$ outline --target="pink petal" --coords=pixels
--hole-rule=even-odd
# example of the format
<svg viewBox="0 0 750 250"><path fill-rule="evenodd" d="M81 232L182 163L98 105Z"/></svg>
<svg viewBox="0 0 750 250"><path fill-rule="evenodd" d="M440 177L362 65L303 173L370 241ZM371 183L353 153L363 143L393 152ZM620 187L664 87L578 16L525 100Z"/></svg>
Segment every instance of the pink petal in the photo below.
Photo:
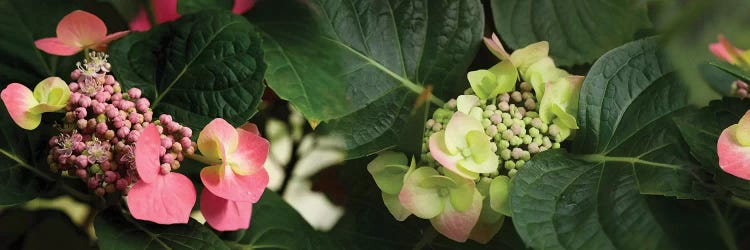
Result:
<svg viewBox="0 0 750 250"><path fill-rule="evenodd" d="M131 31L148 31L151 27L151 23L149 22L147 14L144 8L141 8L133 19L130 21L129 26Z"/></svg>
<svg viewBox="0 0 750 250"><path fill-rule="evenodd" d="M85 48L95 44L105 38L107 33L107 29L103 21L93 14L80 10L76 10L65 16L58 24L56 32L57 33L57 37L61 42L74 47Z"/></svg>
<svg viewBox="0 0 750 250"><path fill-rule="evenodd" d="M83 48L71 46L61 42L58 38L54 37L50 38L46 38L40 39L35 41L35 46L39 49L49 54L61 56L69 56L74 55L81 51Z"/></svg>
<svg viewBox="0 0 750 250"><path fill-rule="evenodd" d="M246 131L242 129L237 130L239 137L238 146L236 151L230 155L228 160L231 164L230 165L235 174L244 175L252 175L257 172L262 171L266 171L264 166L269 150L269 142L265 139L255 134Z"/></svg>
<svg viewBox="0 0 750 250"><path fill-rule="evenodd" d="M482 196L475 190L471 207L462 212L456 211L448 200L445 201L445 207L442 213L436 217L431 219L430 222L436 230L448 238L460 242L465 242L468 238L472 230L477 223L482 209Z"/></svg>
<svg viewBox="0 0 750 250"><path fill-rule="evenodd" d="M470 234L469 238L482 244L486 244L493 239L495 235L499 232L503 225L506 216L501 216L500 219L492 223L488 223L484 222L480 219L472 230Z"/></svg>
<svg viewBox="0 0 750 250"><path fill-rule="evenodd" d="M246 131L249 132L250 132L256 135L259 135L260 137L260 133L258 128L256 124L247 122L238 128Z"/></svg>
<svg viewBox="0 0 750 250"><path fill-rule="evenodd" d="M177 0L152 0L154 10L154 14L157 24L159 24L176 20L180 17L180 15L177 10Z"/></svg>
<svg viewBox="0 0 750 250"><path fill-rule="evenodd" d="M14 122L19 126L27 130L31 130L37 127L41 121L41 114L37 113L29 112L30 109L38 104L38 101L34 98L33 93L30 89L23 85L18 83L12 83L0 92L0 97Z"/></svg>
<svg viewBox="0 0 750 250"><path fill-rule="evenodd" d="M221 118L218 118L213 120L207 125L204 128L200 133L197 142L198 148L203 155L212 158L219 158L226 161L226 155L235 151L237 148L239 137L237 130L230 124Z"/></svg>
<svg viewBox="0 0 750 250"><path fill-rule="evenodd" d="M233 172L229 166L221 166L212 166L203 168L200 174L201 179L206 188L214 194L225 199L236 201L242 201L257 202L260 198L268 183L269 179L268 173L264 169L261 171L257 171L249 175L238 175Z"/></svg>
<svg viewBox="0 0 750 250"><path fill-rule="evenodd" d="M734 136L738 127L737 125L733 125L722 131L717 144L717 151L719 159L719 164L723 171L743 179L750 180L750 147L746 147L739 145Z"/></svg>
<svg viewBox="0 0 750 250"><path fill-rule="evenodd" d="M99 51L105 51L107 48L109 43L122 37L128 34L130 32L128 31L123 31L114 33L108 35L102 40L96 44L92 46L92 49Z"/></svg>
<svg viewBox="0 0 750 250"><path fill-rule="evenodd" d="M205 188L201 194L200 208L203 215L209 225L215 229L221 231L231 231L249 228L253 202L237 202L224 199L213 194Z"/></svg>
<svg viewBox="0 0 750 250"><path fill-rule="evenodd" d="M186 176L176 173L170 173L166 175L160 175L153 183L147 183L143 181L139 181L132 187L128 193L128 207L133 217L137 219L151 221L160 224L170 224L187 223L192 209L196 199L196 192L192 183Z"/></svg>
<svg viewBox="0 0 750 250"><path fill-rule="evenodd" d="M236 14L242 14L246 12L251 9L254 5L255 4L255 0L235 0L233 5L232 12Z"/></svg>
<svg viewBox="0 0 750 250"><path fill-rule="evenodd" d="M135 159L136 167L139 177L143 182L150 183L154 181L160 174L160 162L159 155L161 142L160 135L155 125L151 124L144 128L135 145Z"/></svg>

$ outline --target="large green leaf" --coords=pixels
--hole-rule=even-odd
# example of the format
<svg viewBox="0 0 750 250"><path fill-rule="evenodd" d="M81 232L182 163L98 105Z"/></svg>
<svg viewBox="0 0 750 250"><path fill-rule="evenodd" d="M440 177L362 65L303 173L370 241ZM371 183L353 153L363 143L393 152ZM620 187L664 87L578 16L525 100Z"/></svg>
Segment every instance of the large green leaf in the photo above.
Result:
<svg viewBox="0 0 750 250"><path fill-rule="evenodd" d="M227 242L230 247L234 249L334 249L332 242L327 240L322 233L318 232L312 228L296 210L290 206L280 197L274 192L270 190L266 190L258 203L254 204L250 227L240 240Z"/></svg>
<svg viewBox="0 0 750 250"><path fill-rule="evenodd" d="M423 91L422 85L432 85L437 96L447 99L459 93L459 89L467 87L465 77L466 69L477 51L481 39L484 20L482 7L478 0L462 1L431 1L421 0L399 1L389 0L369 1L361 0L341 1L318 0L303 4L295 4L290 1L261 1L247 16L262 30L269 69L266 79L270 87L283 98L290 101L312 122L323 122L322 130L338 133L344 138L350 159L397 145L395 138L403 138L416 96Z"/></svg>
<svg viewBox="0 0 750 250"><path fill-rule="evenodd" d="M637 31L651 27L645 2L624 0L551 0L535 1L513 0L492 0L491 4L495 25L502 38L512 48L517 49L538 41L550 41L550 53L558 65L571 65L591 63L607 51L634 39Z"/></svg>
<svg viewBox="0 0 750 250"><path fill-rule="evenodd" d="M606 54L595 63L583 84L580 96L578 120L580 128L577 133L572 148L573 155L557 150L538 155L520 170L514 179L511 200L515 226L526 243L535 248L600 249L658 249L680 247L665 232L648 205L648 196L643 194L698 199L708 196L702 188L702 180L696 179L697 164L693 162L672 117L687 106L687 93L675 76L672 67L664 60L657 38L648 38L626 44Z"/></svg>
<svg viewBox="0 0 750 250"><path fill-rule="evenodd" d="M46 175L47 170L38 169L34 166L35 160L34 150L39 146L38 140L32 140L30 136L30 132L19 128L11 119L4 105L0 105L0 144L0 205L9 205L24 202L32 199L46 192L52 186L47 182L53 179L43 179Z"/></svg>
<svg viewBox="0 0 750 250"><path fill-rule="evenodd" d="M56 1L34 0L1 0L0 5L0 33L0 55L3 59L0 63L0 86L4 86L11 82L17 82L32 86L43 79L55 75L66 78L74 68L76 61L82 59L82 56L60 57L50 55L36 48L34 44L35 40L47 37L54 37L57 24L62 17L77 9L82 9L103 17L108 26L110 33L124 29L124 23L118 15L113 15L114 11L110 5L102 3L96 3L92 0L88 1Z"/></svg>
<svg viewBox="0 0 750 250"><path fill-rule="evenodd" d="M230 0L182 0L177 2L177 11L181 14L188 14L197 12L208 9L231 10L233 6L234 1Z"/></svg>
<svg viewBox="0 0 750 250"><path fill-rule="evenodd" d="M112 44L109 51L114 74L126 87L137 87L142 89L145 96L149 97L155 110L159 113L171 114L178 121L194 128L201 128L216 117L222 118L235 125L240 125L252 116L257 110L264 87L262 80L266 66L263 60L260 37L252 25L243 18L226 11L208 11L185 16L174 22L161 25L148 32L132 34Z"/></svg>
<svg viewBox="0 0 750 250"><path fill-rule="evenodd" d="M94 224L100 249L228 249L221 239L207 227L199 223L192 219L186 224L161 225L143 221L139 221L114 209L110 209L99 213L96 217Z"/></svg>
<svg viewBox="0 0 750 250"><path fill-rule="evenodd" d="M714 181L718 184L720 188L730 191L733 195L741 197L745 199L750 199L750 181L745 180L731 175L720 170L717 152L717 144L719 136L724 129L734 124L738 123L739 119L750 109L750 101L733 98L723 98L725 99L712 101L707 107L674 118L685 140L689 146L691 154L697 159L706 170L714 175Z"/></svg>

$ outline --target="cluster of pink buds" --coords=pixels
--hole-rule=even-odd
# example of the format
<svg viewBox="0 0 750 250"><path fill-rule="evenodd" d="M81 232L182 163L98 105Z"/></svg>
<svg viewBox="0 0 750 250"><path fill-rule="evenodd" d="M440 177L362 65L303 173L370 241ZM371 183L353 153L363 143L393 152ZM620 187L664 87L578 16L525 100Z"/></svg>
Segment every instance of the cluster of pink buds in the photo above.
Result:
<svg viewBox="0 0 750 250"><path fill-rule="evenodd" d="M733 95L740 98L741 99L748 97L748 84L740 80L735 80L737 81L734 81L731 87Z"/></svg>
<svg viewBox="0 0 750 250"><path fill-rule="evenodd" d="M167 173L179 167L186 154L190 155L195 152L195 143L191 141L192 130L173 121L171 115L161 115L158 120L154 119L149 100L143 97L140 89L132 88L124 93L121 86L109 72L110 68L106 54L99 52L91 52L83 62L77 64L77 68L70 74L74 82L69 83L71 94L65 110L66 112L60 135L52 137L48 143L51 148L48 159L52 171L71 176L77 176L86 182L89 188L93 189L98 196L119 191L126 195L130 186L138 180L134 157L134 145L144 128L151 123L156 125L161 137L160 157L161 171Z"/></svg>

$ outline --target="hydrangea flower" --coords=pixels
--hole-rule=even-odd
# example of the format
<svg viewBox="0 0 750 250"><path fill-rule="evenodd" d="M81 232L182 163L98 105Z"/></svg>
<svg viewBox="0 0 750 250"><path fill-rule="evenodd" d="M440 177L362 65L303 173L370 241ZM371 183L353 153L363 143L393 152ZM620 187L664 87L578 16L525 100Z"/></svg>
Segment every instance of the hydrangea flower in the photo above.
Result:
<svg viewBox="0 0 750 250"><path fill-rule="evenodd" d="M399 221L404 221L412 213L400 203L399 197L406 175L410 172L414 170L416 162L413 159L410 166L406 166L408 161L405 155L402 153L387 151L378 155L373 161L368 164L367 169L382 192L382 197L388 211Z"/></svg>
<svg viewBox="0 0 750 250"><path fill-rule="evenodd" d="M157 24L173 21L181 17L177 10L177 0L153 0L149 1L152 5L154 12L154 17ZM134 31L147 31L151 28L151 24L147 15L145 8L141 8L134 18L129 22L130 29ZM236 14L241 14L247 11L253 7L255 3L255 0L235 0L233 5L232 12Z"/></svg>
<svg viewBox="0 0 750 250"><path fill-rule="evenodd" d="M161 166L159 153L161 144L160 133L155 125L149 124L141 133L135 145L135 154L136 168L140 179L130 190L128 194L128 208L135 219L146 220L161 224L187 223L193 206L196 200L196 191L191 181L184 175L172 172L170 168L165 168Z"/></svg>
<svg viewBox="0 0 750 250"><path fill-rule="evenodd" d="M723 171L743 179L750 180L750 111L747 111L737 124L732 125L722 131L722 132L717 143L717 151L719 159L719 165Z"/></svg>
<svg viewBox="0 0 750 250"><path fill-rule="evenodd" d="M43 112L53 112L64 108L67 104L70 95L70 91L66 83L61 79L57 77L49 77L37 84L33 92L24 85L17 83L12 83L0 92L0 96L11 117L16 124L24 129L31 130L39 126Z"/></svg>
<svg viewBox="0 0 750 250"><path fill-rule="evenodd" d="M399 198L402 205L416 216L424 219L428 219L436 230L447 237L458 242L463 242L467 240L478 220L482 209L482 196L476 188L474 181L457 175L452 172L444 170L442 174L432 167L420 167L407 174Z"/></svg>
<svg viewBox="0 0 750 250"><path fill-rule="evenodd" d="M108 35L106 26L103 21L93 14L80 10L76 10L67 15L58 23L56 31L57 37L53 37L40 39L35 42L36 47L43 51L50 54L62 56L71 56L85 49L92 49L98 51L102 51L106 49L108 43L121 37L127 34L128 31L118 32Z"/></svg>
<svg viewBox="0 0 750 250"><path fill-rule="evenodd" d="M480 173L490 173L496 171L499 164L499 157L491 149L490 137L484 133L484 128L480 121L471 117L463 112L459 111L454 114L444 130L432 135L429 140L429 147L433 157L437 161L446 168L462 177L470 179L474 179L478 178Z"/></svg>
<svg viewBox="0 0 750 250"><path fill-rule="evenodd" d="M201 195L201 210L207 222L214 228L221 231L228 231L248 228L253 204L259 200L269 181L269 176L263 165L269 151L269 142L259 135L256 125L248 124L236 129L223 119L214 119L201 132L198 138L198 148L206 161L216 164L205 168L200 173L201 179L205 187Z"/></svg>

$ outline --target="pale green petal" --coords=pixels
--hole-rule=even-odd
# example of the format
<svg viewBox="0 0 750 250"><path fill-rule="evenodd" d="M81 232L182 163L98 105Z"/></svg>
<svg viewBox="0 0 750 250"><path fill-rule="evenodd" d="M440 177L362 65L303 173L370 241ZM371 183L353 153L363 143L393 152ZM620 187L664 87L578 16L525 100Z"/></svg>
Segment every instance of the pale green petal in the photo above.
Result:
<svg viewBox="0 0 750 250"><path fill-rule="evenodd" d="M498 86L497 77L491 72L487 70L478 70L474 71L470 71L467 75L468 80L474 93L481 99L487 99L493 97L493 93L494 93Z"/></svg>
<svg viewBox="0 0 750 250"><path fill-rule="evenodd" d="M399 195L399 199L402 205L416 216L425 219L429 219L438 215L443 211L444 205L443 199L439 194L439 190L434 188L424 188L419 185L423 180L431 176L440 175L435 169L428 167L420 167L413 171L406 179Z"/></svg>
<svg viewBox="0 0 750 250"><path fill-rule="evenodd" d="M474 130L476 131L471 131L467 134L466 138L471 154L471 158L476 162L482 162L488 158L489 156L494 154L491 149L491 145L490 138L483 132Z"/></svg>
<svg viewBox="0 0 750 250"><path fill-rule="evenodd" d="M741 118L737 125L737 128L735 134L735 138L738 143L739 144L743 146L750 146L750 111L747 111Z"/></svg>
<svg viewBox="0 0 750 250"><path fill-rule="evenodd" d="M448 177L440 175L433 175L435 176L430 176L425 178L419 183L417 184L421 187L426 188L435 188L433 189L442 188L454 188L458 185L455 181Z"/></svg>
<svg viewBox="0 0 750 250"><path fill-rule="evenodd" d="M479 99L477 96L471 95L459 95L457 99L457 110L465 114L469 114L472 108L479 106Z"/></svg>
<svg viewBox="0 0 750 250"><path fill-rule="evenodd" d="M507 60L494 65L488 70L496 76L497 86L492 93L490 97L494 97L500 94L510 92L514 90L519 76L518 72L512 62Z"/></svg>
<svg viewBox="0 0 750 250"><path fill-rule="evenodd" d="M541 41L527 46L523 48L517 50L513 52L510 56L512 62L521 73L522 75L526 75L526 70L532 65L540 60L548 57L549 49L549 43L546 41Z"/></svg>
<svg viewBox="0 0 750 250"><path fill-rule="evenodd" d="M559 116L558 118L554 119L552 123L558 126L560 133L559 135L563 140L567 138L571 135L572 131L573 128L570 127L566 124L565 124ZM576 125L575 129L579 128Z"/></svg>
<svg viewBox="0 0 750 250"><path fill-rule="evenodd" d="M543 97L546 90L546 85L551 82L556 81L561 78L566 77L569 75L566 71L559 69L555 66L554 62L551 58L547 57L540 60L529 67L527 71L521 73L522 78L527 81L530 82L536 93L537 100L542 100Z"/></svg>
<svg viewBox="0 0 750 250"><path fill-rule="evenodd" d="M367 169L372 176L379 188L386 193L395 195L399 193L403 184L404 177L408 169L406 168L407 160L406 156L402 153L388 151L381 154L368 164Z"/></svg>
<svg viewBox="0 0 750 250"><path fill-rule="evenodd" d="M473 195L476 190L475 187L475 182L472 180L464 178L456 174L449 171L444 171L446 177L453 180L457 185L450 189L449 194L451 205L458 211L464 211L469 208L472 204Z"/></svg>
<svg viewBox="0 0 750 250"><path fill-rule="evenodd" d="M553 119L555 115L562 116L561 112L564 113L573 118L573 123L568 123L568 127L572 128L576 128L574 121L577 114L579 94L583 78L579 76L569 76L547 83L545 87L545 94L541 100L539 110L540 117L545 123L549 123ZM571 120L566 117L567 121L566 122Z"/></svg>
<svg viewBox="0 0 750 250"><path fill-rule="evenodd" d="M400 202L398 194L390 194L382 192L383 201L385 205L389 212L393 215L396 220L400 221L404 221L412 213L403 206Z"/></svg>
<svg viewBox="0 0 750 250"><path fill-rule="evenodd" d="M472 118L468 115L461 112L456 112L446 126L445 133L445 144L446 148L450 154L454 155L459 153L458 148L467 148L466 134L472 130L485 131L479 120Z"/></svg>
<svg viewBox="0 0 750 250"><path fill-rule="evenodd" d="M484 112L482 108L478 107L474 107L470 110L469 115L470 117L478 121L481 121L483 113Z"/></svg>
<svg viewBox="0 0 750 250"><path fill-rule="evenodd" d="M498 176L492 180L489 191L490 195L490 205L493 210L507 216L511 216L510 201L510 179L506 176Z"/></svg>
<svg viewBox="0 0 750 250"><path fill-rule="evenodd" d="M46 103L54 107L64 107L67 103L70 96L70 90L66 83L61 78L57 77L48 77L36 85L33 92L35 99L41 103ZM44 112L50 112L49 110Z"/></svg>

